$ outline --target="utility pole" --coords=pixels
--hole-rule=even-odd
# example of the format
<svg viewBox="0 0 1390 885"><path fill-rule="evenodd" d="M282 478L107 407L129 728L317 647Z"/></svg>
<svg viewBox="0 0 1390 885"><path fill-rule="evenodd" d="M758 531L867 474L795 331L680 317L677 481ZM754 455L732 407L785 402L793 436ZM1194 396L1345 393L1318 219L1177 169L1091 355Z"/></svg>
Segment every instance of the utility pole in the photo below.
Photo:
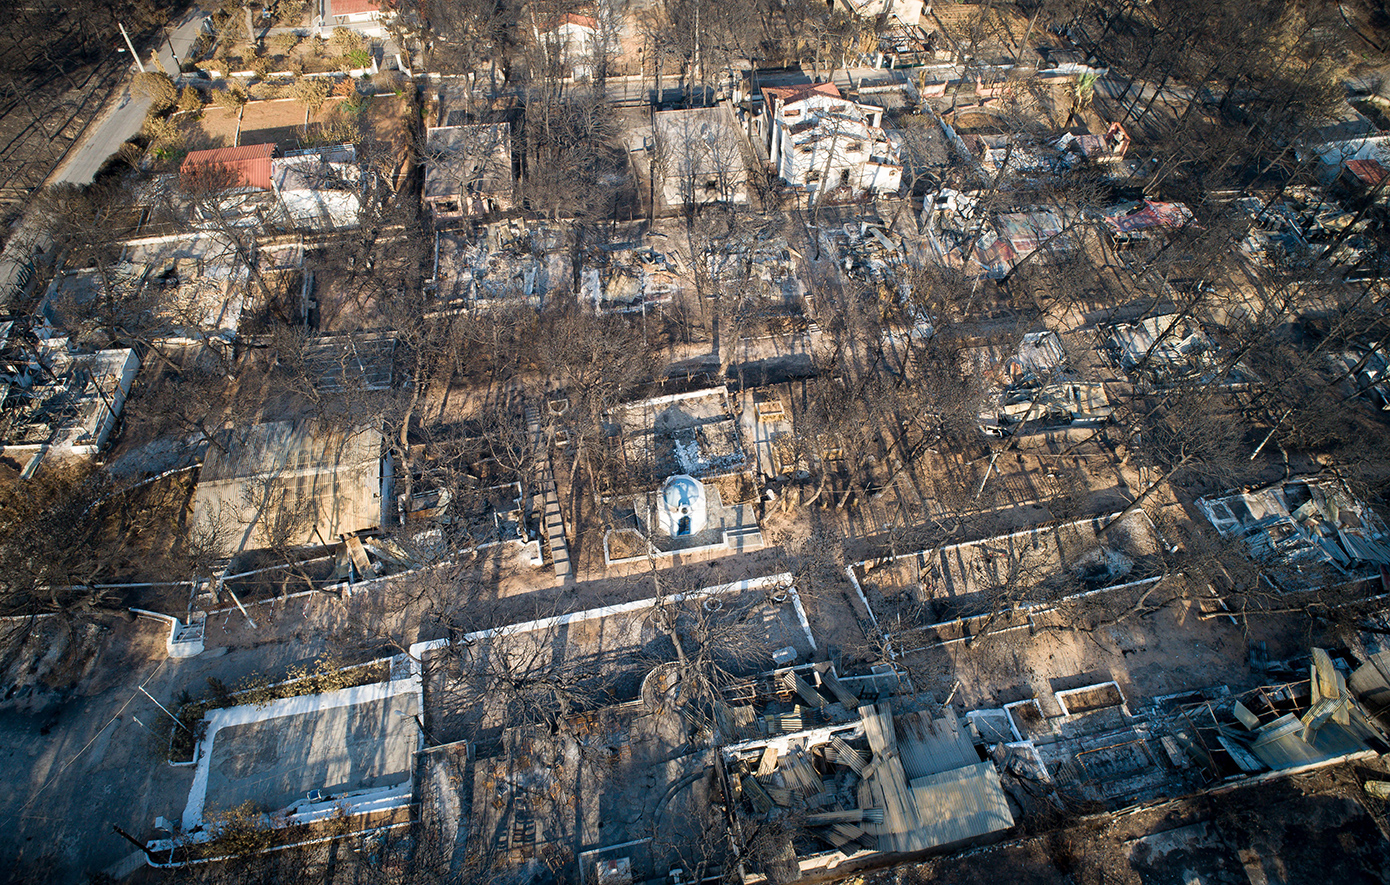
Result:
<svg viewBox="0 0 1390 885"><path fill-rule="evenodd" d="M696 10L693 53L692 62L692 69L690 73L690 78L693 79L697 70L699 70L701 62L700 57L700 15L702 4L697 1ZM701 74L701 84L702 90L701 99L702 107L704 103L703 88L703 77ZM690 107L690 97L691 93L687 91L687 107ZM690 85L689 79L686 85Z"/></svg>
<svg viewBox="0 0 1390 885"><path fill-rule="evenodd" d="M110 825L114 832L122 837L138 848L140 851L144 852L147 858L152 861L155 859L154 855L146 845L124 830L114 823Z"/></svg>
<svg viewBox="0 0 1390 885"><path fill-rule="evenodd" d="M150 694L143 686L137 686L139 691L152 701L180 727L192 734L192 731L185 725L171 712L161 703Z"/></svg>
<svg viewBox="0 0 1390 885"><path fill-rule="evenodd" d="M123 24L118 21L118 26L123 36L131 54L140 72L145 74L146 70L141 60L138 53L132 42L130 37Z"/></svg>
<svg viewBox="0 0 1390 885"><path fill-rule="evenodd" d="M419 714L408 714L404 711L396 710L395 714L403 718L409 717L414 721L422 737L431 744L439 744L426 730L422 720Z"/></svg>
<svg viewBox="0 0 1390 885"><path fill-rule="evenodd" d="M132 716L133 721L145 730L153 737L158 737L157 733L151 729L136 716Z"/></svg>

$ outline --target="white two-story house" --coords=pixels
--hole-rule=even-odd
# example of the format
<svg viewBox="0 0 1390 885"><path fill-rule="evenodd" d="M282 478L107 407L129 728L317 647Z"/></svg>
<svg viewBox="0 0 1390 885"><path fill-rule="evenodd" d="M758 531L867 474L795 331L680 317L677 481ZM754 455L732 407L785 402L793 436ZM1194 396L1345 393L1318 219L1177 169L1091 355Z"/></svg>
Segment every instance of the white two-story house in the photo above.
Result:
<svg viewBox="0 0 1390 885"><path fill-rule="evenodd" d="M861 18L882 19L888 28L904 26L913 27L919 24L924 13L929 9L930 5L922 0L830 0L829 5L833 8L838 7Z"/></svg>
<svg viewBox="0 0 1390 885"><path fill-rule="evenodd" d="M547 26L533 24L534 37L546 64L563 73L565 77L579 81L591 79L605 59L614 53L616 46L615 36L605 24L595 17L571 12L554 19Z"/></svg>
<svg viewBox="0 0 1390 885"><path fill-rule="evenodd" d="M315 32L318 36L326 38L334 27L346 27L365 37L379 38L386 35L386 27L393 19L396 13L387 6L387 0L316 0Z"/></svg>
<svg viewBox="0 0 1390 885"><path fill-rule="evenodd" d="M760 124L770 160L779 177L792 186L804 189L808 203L830 200L852 200L868 194L895 194L901 187L902 169L900 150L881 126L882 108L845 100L833 83L822 83L788 87L765 87L762 91L765 106Z"/></svg>

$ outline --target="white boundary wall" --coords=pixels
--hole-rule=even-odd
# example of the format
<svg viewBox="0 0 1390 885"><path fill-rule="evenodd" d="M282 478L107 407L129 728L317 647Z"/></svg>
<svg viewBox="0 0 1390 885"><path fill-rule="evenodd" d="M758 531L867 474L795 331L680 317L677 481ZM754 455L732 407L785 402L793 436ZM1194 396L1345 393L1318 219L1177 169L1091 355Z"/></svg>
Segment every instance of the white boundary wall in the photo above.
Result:
<svg viewBox="0 0 1390 885"><path fill-rule="evenodd" d="M408 693L420 694L422 689L418 668L412 667L408 678L338 690L315 695L305 695L277 700L263 706L245 705L214 710L207 714L207 731L196 751L197 765L182 821L183 829L188 833L202 826L206 800L212 750L217 732L224 728L372 702ZM355 808L359 804L376 807L388 807L409 802L411 790L409 783L403 786L367 791L350 798L348 813L359 813L370 808ZM345 803L340 800L324 804L323 808L291 816L294 822L306 822L332 813ZM381 805L380 799L397 797L403 801Z"/></svg>
<svg viewBox="0 0 1390 885"><path fill-rule="evenodd" d="M653 608L663 602L677 603L707 596L762 590L782 590L786 592L796 612L805 637L812 651L817 649L804 608L788 572L699 589L689 594L676 594L663 598L651 598L473 632L461 638L459 642L466 644L499 636L507 636L540 630ZM448 647L447 638L413 644L409 650L412 667L418 667L425 653Z"/></svg>
<svg viewBox="0 0 1390 885"><path fill-rule="evenodd" d="M207 732L195 750L196 768L181 826L186 834L203 827L212 749L217 732L224 728L376 701L408 693L416 694L419 709L423 712L423 661L426 654L449 647L448 638L413 643L406 654L389 659L392 673L404 672L401 678L314 695L305 695L277 700L263 706L247 705L217 709L207 714ZM661 603L754 591L783 592L793 607L811 651L818 649L791 573L781 573L705 588L689 593L641 600L476 631L457 641L466 644L493 637L513 635L654 608ZM342 812L352 815L408 805L412 800L412 784L369 790L314 805L303 805L288 819L293 823L307 823ZM151 841L147 847L154 852L171 852L177 845L172 839ZM203 830L185 838L191 841L208 841L217 835ZM158 866L182 866L182 863L171 863ZM423 748L424 733L418 736Z"/></svg>

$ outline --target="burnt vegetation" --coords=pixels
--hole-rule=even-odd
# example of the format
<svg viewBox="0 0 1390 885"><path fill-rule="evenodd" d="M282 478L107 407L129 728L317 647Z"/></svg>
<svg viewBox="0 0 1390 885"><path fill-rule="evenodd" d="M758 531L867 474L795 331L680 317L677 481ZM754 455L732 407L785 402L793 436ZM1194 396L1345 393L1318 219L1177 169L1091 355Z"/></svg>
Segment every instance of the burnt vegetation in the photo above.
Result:
<svg viewBox="0 0 1390 885"><path fill-rule="evenodd" d="M1390 253L1390 29L1383 4L1081 0L964 4L870 15L811 0L692 0L583 4L551 0L389 0L375 18L319 28L311 4L224 2L183 67L131 82L152 104L142 132L91 184L41 186L85 126L126 86L127 62L111 51L118 20L137 38L163 34L171 6L132 0L17 7L0 64L0 200L46 236L8 295L0 411L0 635L7 669L40 672L39 625L77 632L142 609L204 627L235 654L312 641L352 663L392 658L392 678L421 680L416 723L436 790L418 816L265 824L252 804L231 809L203 847L174 831L168 857L216 857L169 874L183 881L574 882L602 844L643 845L649 867L794 882L800 855L873 842L858 825L830 832L817 803L852 791L843 749L817 750L813 785L767 792L759 759L725 766L726 747L857 716L841 690L770 675L798 656L866 681L855 703L898 697L876 679L909 681L927 723L959 706L1001 706L1097 672L1049 674L1028 648L1055 640L1059 658L1171 699L1223 666L1237 690L1308 667L1268 661L1263 643L1323 643L1354 663L1382 646L1390 484L1390 343L1385 255ZM1017 772L1005 780L1041 867L1073 881L1113 881L1085 855L1087 815L1123 804L1088 773L1054 789ZM690 763L598 835L585 823L585 777L623 776ZM76 688L47 661L34 691L61 710ZM790 585L709 598L705 588L780 571ZM465 822L455 842L429 817L444 809ZM1223 630L1205 651L1183 631ZM616 734L646 733L652 760ZM1289 512L1250 510L1267 493ZM671 810L695 795L699 819Z"/></svg>

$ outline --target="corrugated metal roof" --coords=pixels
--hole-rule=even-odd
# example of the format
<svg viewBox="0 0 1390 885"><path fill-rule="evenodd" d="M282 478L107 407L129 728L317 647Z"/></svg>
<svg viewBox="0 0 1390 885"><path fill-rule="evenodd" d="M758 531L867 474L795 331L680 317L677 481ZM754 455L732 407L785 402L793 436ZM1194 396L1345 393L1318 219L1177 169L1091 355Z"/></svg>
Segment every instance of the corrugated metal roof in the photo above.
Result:
<svg viewBox="0 0 1390 885"><path fill-rule="evenodd" d="M1006 240L1014 251L1020 254L1035 250L1063 231L1065 222L1058 213L1049 209L1027 212L1010 213L997 215L994 220L994 227L1001 239Z"/></svg>
<svg viewBox="0 0 1390 885"><path fill-rule="evenodd" d="M1390 649L1371 656L1369 660L1355 671L1348 681L1349 689L1365 707L1372 711L1381 711L1382 719L1390 709Z"/></svg>
<svg viewBox="0 0 1390 885"><path fill-rule="evenodd" d="M1014 824L996 771L990 761L981 762L971 749L971 764L909 780L904 772L909 757L896 735L889 703L860 707L866 738L874 754L874 772L864 781L869 790L860 792L860 808L882 809L882 823L864 822L863 830L878 837L880 850L899 852L920 851L1008 828ZM944 743L939 761L944 764L950 751ZM918 755L925 753L920 739L916 738L919 746ZM921 758L913 760L914 766L924 763Z"/></svg>
<svg viewBox="0 0 1390 885"><path fill-rule="evenodd" d="M925 711L899 717L897 721L898 748L905 776L911 780L977 763L979 758L969 737L959 727L958 720L953 716L932 720Z"/></svg>
<svg viewBox="0 0 1390 885"><path fill-rule="evenodd" d="M1350 160L1345 164L1348 170L1365 184L1372 187L1377 186L1389 173L1381 163L1374 159L1366 159L1362 160Z"/></svg>
<svg viewBox="0 0 1390 885"><path fill-rule="evenodd" d="M1366 749L1365 744L1346 728L1334 722L1327 722L1313 732L1310 743L1303 739L1304 724L1297 716L1289 714L1263 727L1250 750L1273 771L1326 761Z"/></svg>
<svg viewBox="0 0 1390 885"><path fill-rule="evenodd" d="M1092 158L1102 158L1111 157L1122 158L1126 152L1130 142L1129 134L1119 122L1111 124L1104 135L1095 135L1087 134L1076 137L1076 141L1080 147L1083 154Z"/></svg>
<svg viewBox="0 0 1390 885"><path fill-rule="evenodd" d="M1115 206L1105 212L1104 221L1114 231L1120 233L1131 233L1160 228L1177 229L1182 227L1192 220L1192 214L1185 204L1177 202L1157 202L1146 200L1139 204Z"/></svg>
<svg viewBox="0 0 1390 885"><path fill-rule="evenodd" d="M916 779L909 783L916 803L920 825L914 834L915 850L953 844L1010 828L1014 823L998 774L991 762L983 761L977 764Z"/></svg>
<svg viewBox="0 0 1390 885"><path fill-rule="evenodd" d="M186 155L184 165L201 165L211 163L222 163L261 158L269 158L273 155L276 145L272 143L193 151Z"/></svg>
<svg viewBox="0 0 1390 885"><path fill-rule="evenodd" d="M180 169L182 177L195 179L200 175L215 170L225 169L236 176L241 185L266 190L271 190L272 158L277 146L273 143L189 152Z"/></svg>
<svg viewBox="0 0 1390 885"><path fill-rule="evenodd" d="M880 848L893 851L910 851L915 849L911 834L916 832L918 825L916 806L909 790L897 748L890 703L885 701L879 704L861 706L860 713L875 764L872 775L864 780L868 787L868 807L883 809L884 817L883 823L866 827L867 831L879 837ZM860 790L860 805L865 806L864 790Z"/></svg>

